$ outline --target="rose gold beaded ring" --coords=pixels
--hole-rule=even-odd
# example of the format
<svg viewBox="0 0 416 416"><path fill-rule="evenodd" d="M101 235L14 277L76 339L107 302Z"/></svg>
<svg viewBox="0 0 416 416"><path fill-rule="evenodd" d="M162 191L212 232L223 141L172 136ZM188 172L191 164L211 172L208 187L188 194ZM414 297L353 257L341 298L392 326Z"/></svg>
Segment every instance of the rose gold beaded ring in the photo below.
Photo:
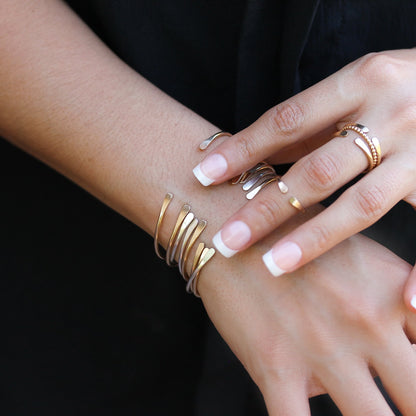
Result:
<svg viewBox="0 0 416 416"><path fill-rule="evenodd" d="M365 172L369 172L380 164L382 156L381 152L381 148L379 140L375 137L370 138L369 134L369 129L365 126L361 124L355 123L348 123L342 127L342 129L335 135L340 137L344 137L348 136L350 130L359 135L359 137L356 137L354 141L357 146L364 152L367 158L368 162L368 166Z"/></svg>

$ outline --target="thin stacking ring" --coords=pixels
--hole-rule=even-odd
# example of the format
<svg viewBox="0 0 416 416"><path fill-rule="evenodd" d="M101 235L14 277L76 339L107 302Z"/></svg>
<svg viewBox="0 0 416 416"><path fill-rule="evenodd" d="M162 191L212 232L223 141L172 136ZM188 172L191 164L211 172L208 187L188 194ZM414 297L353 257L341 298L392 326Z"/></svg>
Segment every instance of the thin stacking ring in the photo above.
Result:
<svg viewBox="0 0 416 416"><path fill-rule="evenodd" d="M254 198L263 188L273 182L278 181L279 188L283 194L287 191L287 187L283 182L279 181L280 179L272 166L265 162L260 162L252 168L242 173L241 175L230 180L230 183L234 185L239 184L243 184L243 190L246 191L246 198L250 200ZM218 138L224 136L229 137L233 135L224 131L219 131L203 141L199 146L199 150L206 150L211 143Z"/></svg>
<svg viewBox="0 0 416 416"><path fill-rule="evenodd" d="M292 196L289 200L289 203L298 210L302 212L305 212L305 209L301 203L296 197Z"/></svg>
<svg viewBox="0 0 416 416"><path fill-rule="evenodd" d="M250 200L254 198L262 189L271 183L278 180L278 176L275 171L273 167L265 162L261 162L252 168L244 172L238 177L231 180L231 184L242 184L243 190L247 192L245 197Z"/></svg>
<svg viewBox="0 0 416 416"><path fill-rule="evenodd" d="M365 126L358 123L347 123L337 134L337 136L346 137L348 134L348 129L355 132L361 137L357 137L354 141L357 146L364 152L367 158L368 162L368 167L364 172L369 172L370 171L381 163L382 156L380 143L377 137L370 138L368 135L369 129Z"/></svg>

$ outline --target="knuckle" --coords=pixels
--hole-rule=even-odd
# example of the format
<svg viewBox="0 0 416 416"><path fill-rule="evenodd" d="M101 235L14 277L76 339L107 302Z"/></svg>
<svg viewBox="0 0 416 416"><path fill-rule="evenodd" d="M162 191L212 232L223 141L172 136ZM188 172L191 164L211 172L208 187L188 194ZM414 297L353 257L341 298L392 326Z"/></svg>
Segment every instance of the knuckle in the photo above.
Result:
<svg viewBox="0 0 416 416"><path fill-rule="evenodd" d="M343 313L348 322L350 326L356 328L360 330L364 330L367 336L372 336L376 335L377 339L383 332L382 325L378 316L375 310L367 302L363 301L359 301L356 300L352 301L353 307L351 307L351 303L344 306Z"/></svg>
<svg viewBox="0 0 416 416"><path fill-rule="evenodd" d="M400 108L398 116L399 116L402 125L404 129L408 130L409 129L415 132L416 128L416 102L410 102L412 103L407 103Z"/></svg>
<svg viewBox="0 0 416 416"><path fill-rule="evenodd" d="M259 215L264 221L268 226L274 226L279 223L279 219L281 218L281 208L278 202L272 198L263 198L256 201L255 208L255 215Z"/></svg>
<svg viewBox="0 0 416 416"><path fill-rule="evenodd" d="M293 100L282 103L272 108L269 113L269 119L271 127L272 132L275 133L286 136L290 136L294 134L301 126L304 121L305 117L305 112L302 105Z"/></svg>
<svg viewBox="0 0 416 416"><path fill-rule="evenodd" d="M416 165L414 161L416 160L416 148L414 149L406 149L406 157L402 158L401 157L400 166L403 173L403 176L409 178L409 179L413 185L414 183L414 179L416 179ZM398 178L398 175L395 177Z"/></svg>
<svg viewBox="0 0 416 416"><path fill-rule="evenodd" d="M347 294L343 291L332 295L338 306L338 314L346 324L354 333L365 334L366 340L371 344L375 344L381 347L391 343L390 332L385 329L390 324L386 320L382 310L364 293L349 293Z"/></svg>
<svg viewBox="0 0 416 416"><path fill-rule="evenodd" d="M336 181L339 176L340 170L339 162L331 155L327 153L323 153L318 151L316 155L312 155L306 158L303 164L303 169L307 183L314 191L322 192L332 186Z"/></svg>
<svg viewBox="0 0 416 416"><path fill-rule="evenodd" d="M390 84L393 82L400 82L401 74L401 64L397 59L383 52L376 52L365 55L359 62L358 70L360 75L364 80L376 83L377 84Z"/></svg>
<svg viewBox="0 0 416 416"><path fill-rule="evenodd" d="M310 233L311 231L312 240L314 243L316 248L321 252L326 251L330 245L331 243L331 234L327 228L323 225L316 225L311 228Z"/></svg>
<svg viewBox="0 0 416 416"><path fill-rule="evenodd" d="M240 136L236 142L236 146L235 148L238 155L242 161L245 161L250 160L255 158L257 152L256 150L255 141L250 138L246 136Z"/></svg>
<svg viewBox="0 0 416 416"><path fill-rule="evenodd" d="M259 339L257 339L255 343L257 354L254 360L250 360L246 365L253 379L259 386L268 384L271 379L275 381L282 379L284 370L279 363L278 356L279 358L279 342L274 334L268 334Z"/></svg>
<svg viewBox="0 0 416 416"><path fill-rule="evenodd" d="M290 380L301 380L304 376L304 369L303 362L296 356L295 360L293 353L287 349L286 341L282 341L282 336L275 334L270 335L266 334L261 341L258 340L255 344L256 355L254 359L248 360L246 367L256 384L261 388L267 389L267 387L286 384Z"/></svg>
<svg viewBox="0 0 416 416"><path fill-rule="evenodd" d="M374 184L368 188L362 189L358 189L356 192L356 206L358 210L358 215L365 220L369 219L372 220L378 219L384 213L387 197L384 190L379 185Z"/></svg>

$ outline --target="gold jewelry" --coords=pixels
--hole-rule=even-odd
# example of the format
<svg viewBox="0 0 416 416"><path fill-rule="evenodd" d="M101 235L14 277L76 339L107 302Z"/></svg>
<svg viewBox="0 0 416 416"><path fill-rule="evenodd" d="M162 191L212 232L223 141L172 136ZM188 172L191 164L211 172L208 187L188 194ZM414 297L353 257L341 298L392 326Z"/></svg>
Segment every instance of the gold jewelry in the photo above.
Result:
<svg viewBox="0 0 416 416"><path fill-rule="evenodd" d="M193 269L192 273L187 283L186 289L188 293L193 293L196 297L200 297L197 287L198 282L201 269L203 268L208 261L212 258L215 253L215 249L211 248L206 248L203 243L200 243L194 258Z"/></svg>
<svg viewBox="0 0 416 416"><path fill-rule="evenodd" d="M173 198L173 194L167 193L164 198L155 229L154 238L154 245L156 253L162 260L163 258L170 267L178 266L181 274L187 282L186 290L198 297L197 285L200 273L204 265L212 258L215 253L215 249L205 247L205 243L200 243L194 256L190 270L190 274L187 273L186 266L190 252L195 243L207 225L207 220L198 220L193 213L189 204L184 204L180 211L167 245L166 254L163 256L160 249L159 238L159 231L162 225L168 206Z"/></svg>
<svg viewBox="0 0 416 416"><path fill-rule="evenodd" d="M194 218L187 228L183 238L180 251L178 256L181 261L179 262L178 263L179 270L182 276L187 280L185 277L184 273L186 272L185 267L184 256L184 252L188 244L188 241L191 236L194 232L198 224L198 219Z"/></svg>
<svg viewBox="0 0 416 416"><path fill-rule="evenodd" d="M166 257L166 261L169 266L173 266L177 265L171 260L173 260L171 254L173 247L179 228L187 215L190 212L191 208L188 204L184 204L179 214L175 225L172 233L169 240L167 248Z"/></svg>
<svg viewBox="0 0 416 416"><path fill-rule="evenodd" d="M277 181L278 177L273 167L265 162L261 162L252 168L242 173L241 175L230 180L230 184L243 184L243 190L247 191L246 198L250 200L254 198L262 189L271 183ZM206 150L211 143L217 138L223 136L231 137L232 136L229 132L220 131L211 136L199 145L199 150Z"/></svg>
<svg viewBox="0 0 416 416"><path fill-rule="evenodd" d="M355 132L361 136L354 140L355 144L364 152L367 158L368 162L368 167L364 172L368 172L370 171L381 163L382 154L381 153L381 148L379 140L375 137L371 138L368 136L369 130L366 126L356 123L347 123L336 135L344 137L348 135L348 129Z"/></svg>
<svg viewBox="0 0 416 416"><path fill-rule="evenodd" d="M183 234L184 236L185 229L186 231L194 219L194 214L190 211L185 217L178 231L174 241L170 255L169 261L168 265L178 265L175 261L175 256L178 246L181 241Z"/></svg>
<svg viewBox="0 0 416 416"><path fill-rule="evenodd" d="M294 207L300 211L303 212L305 212L305 209L301 203L297 198L292 196L289 200L289 203Z"/></svg>
<svg viewBox="0 0 416 416"><path fill-rule="evenodd" d="M232 184L242 184L242 190L247 191L246 198L250 200L254 198L261 190L269 184L276 181L278 177L273 167L265 162L261 162L252 168L248 170L243 173L237 178L232 179Z"/></svg>
<svg viewBox="0 0 416 416"><path fill-rule="evenodd" d="M186 262L187 264L189 254L196 241L202 233L205 228L208 222L204 220L198 221L198 219L193 219L197 221L197 225L193 232L190 228L187 232L187 235L189 231L190 236L185 235L181 252L179 257L180 259L179 265L179 269L182 275L186 281L190 280L186 270ZM189 238L189 243L188 241Z"/></svg>
<svg viewBox="0 0 416 416"><path fill-rule="evenodd" d="M155 251L158 257L163 260L164 259L164 255L162 254L160 250L159 237L159 230L167 209L170 203L173 198L173 194L171 193L167 193L163 201L162 205L156 225L154 235L154 245Z"/></svg>

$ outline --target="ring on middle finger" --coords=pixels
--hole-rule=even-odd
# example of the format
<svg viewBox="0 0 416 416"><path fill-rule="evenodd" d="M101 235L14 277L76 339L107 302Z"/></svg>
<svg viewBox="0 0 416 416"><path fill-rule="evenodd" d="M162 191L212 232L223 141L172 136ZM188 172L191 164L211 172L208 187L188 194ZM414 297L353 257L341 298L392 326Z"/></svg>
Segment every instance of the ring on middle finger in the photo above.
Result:
<svg viewBox="0 0 416 416"><path fill-rule="evenodd" d="M357 146L364 152L367 158L368 162L368 167L364 172L368 172L379 165L382 157L381 152L381 148L379 140L375 137L370 138L368 134L369 132L368 127L358 123L348 123L342 127L342 129L335 135L345 137L348 135L348 130L353 131L359 135L354 141Z"/></svg>

